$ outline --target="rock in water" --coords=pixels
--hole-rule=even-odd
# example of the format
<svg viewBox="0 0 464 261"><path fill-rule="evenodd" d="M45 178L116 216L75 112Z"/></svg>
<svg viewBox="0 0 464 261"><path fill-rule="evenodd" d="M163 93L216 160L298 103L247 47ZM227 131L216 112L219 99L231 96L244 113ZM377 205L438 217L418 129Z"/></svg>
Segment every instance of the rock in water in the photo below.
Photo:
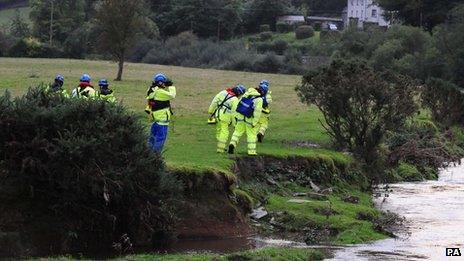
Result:
<svg viewBox="0 0 464 261"><path fill-rule="evenodd" d="M260 207L258 208L253 210L253 211L250 215L251 218L257 220L261 219L267 216L268 214L268 213L265 209L264 207Z"/></svg>

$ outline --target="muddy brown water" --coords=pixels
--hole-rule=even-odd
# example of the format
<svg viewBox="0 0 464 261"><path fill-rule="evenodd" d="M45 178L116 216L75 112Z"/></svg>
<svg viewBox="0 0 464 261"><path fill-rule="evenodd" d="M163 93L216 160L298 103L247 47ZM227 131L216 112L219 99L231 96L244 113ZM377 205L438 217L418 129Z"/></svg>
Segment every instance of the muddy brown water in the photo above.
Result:
<svg viewBox="0 0 464 261"><path fill-rule="evenodd" d="M387 198L381 197L377 199L376 203L380 209L394 212L406 218L406 233L398 234L396 239L387 239L368 244L358 245L344 248L334 253L335 257L331 260L437 260L464 260L464 165L462 164L442 170L438 180L414 183L405 183L390 185L392 190ZM463 257L446 257L446 248L459 248Z"/></svg>

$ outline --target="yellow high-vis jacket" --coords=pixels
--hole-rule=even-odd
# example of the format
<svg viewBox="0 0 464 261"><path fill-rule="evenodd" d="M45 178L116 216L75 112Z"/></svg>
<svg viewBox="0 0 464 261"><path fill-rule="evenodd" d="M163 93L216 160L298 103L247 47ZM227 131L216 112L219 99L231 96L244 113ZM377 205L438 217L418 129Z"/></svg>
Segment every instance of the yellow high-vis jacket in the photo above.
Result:
<svg viewBox="0 0 464 261"><path fill-rule="evenodd" d="M172 114L170 101L176 97L176 86L171 86L163 88L158 87L152 88L152 91L148 94L147 98L151 110L151 114L153 121L160 125L169 125L171 118Z"/></svg>
<svg viewBox="0 0 464 261"><path fill-rule="evenodd" d="M208 111L209 114L214 116L217 120L226 122L231 123L233 119L239 100L233 92L229 88L228 90L224 90L220 92L215 96L210 105Z"/></svg>

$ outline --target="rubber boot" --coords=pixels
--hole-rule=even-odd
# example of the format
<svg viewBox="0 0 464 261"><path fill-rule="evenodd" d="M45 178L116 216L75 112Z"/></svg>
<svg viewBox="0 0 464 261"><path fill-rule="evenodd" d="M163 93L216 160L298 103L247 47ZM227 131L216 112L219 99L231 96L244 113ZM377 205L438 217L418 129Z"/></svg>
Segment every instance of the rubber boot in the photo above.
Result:
<svg viewBox="0 0 464 261"><path fill-rule="evenodd" d="M257 139L259 143L262 143L264 138L264 135L260 133L257 134Z"/></svg>
<svg viewBox="0 0 464 261"><path fill-rule="evenodd" d="M234 154L235 146L231 144L230 144L228 148L228 153L230 154Z"/></svg>

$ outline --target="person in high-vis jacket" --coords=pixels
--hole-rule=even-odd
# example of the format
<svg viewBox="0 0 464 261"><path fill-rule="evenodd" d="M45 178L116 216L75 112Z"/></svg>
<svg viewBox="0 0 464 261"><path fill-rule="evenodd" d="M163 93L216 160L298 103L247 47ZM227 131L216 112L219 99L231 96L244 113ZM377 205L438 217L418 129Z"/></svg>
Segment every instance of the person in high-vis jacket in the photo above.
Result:
<svg viewBox="0 0 464 261"><path fill-rule="evenodd" d="M244 94L240 100L236 110L236 118L237 122L228 149L228 153L233 154L237 146L242 135L246 133L247 137L248 155L252 156L257 155L256 147L257 137L257 133L258 123L262 113L263 99L262 97L266 87L264 84L263 87L247 89L249 90Z"/></svg>
<svg viewBox="0 0 464 261"><path fill-rule="evenodd" d="M114 103L116 102L116 99L114 95L114 91L109 87L109 83L107 79L101 79L98 84L100 88L99 92L98 93L98 97L103 100L107 102Z"/></svg>
<svg viewBox="0 0 464 261"><path fill-rule="evenodd" d="M151 134L148 142L150 147L154 152L161 153L167 138L168 128L172 115L171 105L170 101L176 97L176 89L164 74L156 74L153 79L152 86L148 89L147 94L148 105L146 109L149 113L153 121L151 129Z"/></svg>
<svg viewBox="0 0 464 261"><path fill-rule="evenodd" d="M269 125L269 120L271 111L270 110L270 106L269 106L272 102L271 90L270 92L269 89L269 85L270 87L269 81L265 80L260 81L260 86L265 85L267 86L266 90L268 90L263 93L262 99L263 97L263 107L262 114L258 123L259 127L257 138L259 143L263 143L264 137Z"/></svg>
<svg viewBox="0 0 464 261"><path fill-rule="evenodd" d="M62 75L58 74L55 78L53 83L47 86L46 85L45 91L46 93L51 94L58 94L68 98L69 96L67 92L63 87L64 83L64 78Z"/></svg>
<svg viewBox="0 0 464 261"><path fill-rule="evenodd" d="M87 74L83 74L80 78L80 82L78 86L72 92L72 97L74 98L93 99L98 97L98 94L91 82L91 76Z"/></svg>
<svg viewBox="0 0 464 261"><path fill-rule="evenodd" d="M240 84L233 88L229 88L220 92L214 97L208 110L208 112L211 116L210 118L214 117L216 120L216 128L217 150L218 153L224 153L226 148L226 144L229 138L229 126L234 123L234 116L237 106L239 102L239 98L246 92L246 88Z"/></svg>

